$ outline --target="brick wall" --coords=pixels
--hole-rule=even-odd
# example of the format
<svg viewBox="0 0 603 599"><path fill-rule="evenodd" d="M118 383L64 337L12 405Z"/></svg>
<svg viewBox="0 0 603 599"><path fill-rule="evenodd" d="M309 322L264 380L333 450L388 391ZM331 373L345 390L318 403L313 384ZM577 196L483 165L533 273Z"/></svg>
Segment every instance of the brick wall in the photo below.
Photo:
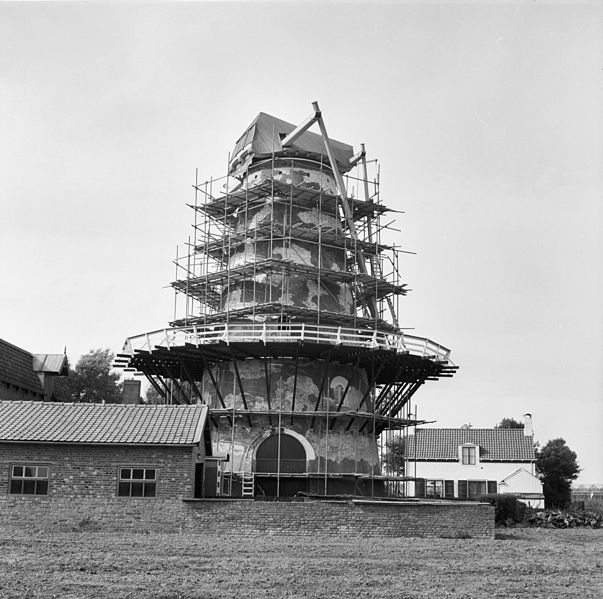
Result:
<svg viewBox="0 0 603 599"><path fill-rule="evenodd" d="M446 504L378 502L322 502L308 501L290 502L235 500L231 501L193 500L195 454L191 448L12 444L0 444L0 524L26 530L91 530L145 532L189 532L218 535L297 535L328 536L332 535L406 537L453 537L492 538L494 534L494 508L488 505L460 502ZM50 466L50 483L48 496L8 495L9 465L20 462L45 464ZM144 499L116 497L118 470L119 466L145 466L155 468L158 476L157 497Z"/></svg>
<svg viewBox="0 0 603 599"><path fill-rule="evenodd" d="M344 535L370 537L451 537L492 538L494 534L494 512L491 506L474 503L433 504L382 502L319 502L315 501L299 502L232 501L228 502L195 501L187 503L193 521L192 526L194 530L210 532L215 534L274 535L301 534L311 536Z"/></svg>
<svg viewBox="0 0 603 599"><path fill-rule="evenodd" d="M194 480L194 457L192 447L146 447L33 444L17 444L1 443L0 448L0 494L8 503L20 501L19 497L7 495L10 468L11 464L20 463L46 465L50 467L49 491L47 499L62 498L114 498L116 494L118 471L119 467L134 466L155 468L157 472L157 499L192 497ZM39 497L24 497L22 501L44 501Z"/></svg>
<svg viewBox="0 0 603 599"><path fill-rule="evenodd" d="M494 538L494 510L490 505L463 503L433 505L416 503L382 504L343 502L299 502L179 500L157 499L34 497L14 497L3 495L0 499L0 524L27 530L84 530L150 532L190 532L198 534L259 536L273 535L401 537Z"/></svg>

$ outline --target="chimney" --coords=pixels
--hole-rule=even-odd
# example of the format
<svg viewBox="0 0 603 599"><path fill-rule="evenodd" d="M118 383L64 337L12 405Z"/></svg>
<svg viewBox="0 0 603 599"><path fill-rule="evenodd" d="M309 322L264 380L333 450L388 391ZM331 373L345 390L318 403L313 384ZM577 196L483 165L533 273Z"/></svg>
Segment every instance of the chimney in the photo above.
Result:
<svg viewBox="0 0 603 599"><path fill-rule="evenodd" d="M524 435L527 436L533 436L532 414L527 413L525 414L524 415Z"/></svg>

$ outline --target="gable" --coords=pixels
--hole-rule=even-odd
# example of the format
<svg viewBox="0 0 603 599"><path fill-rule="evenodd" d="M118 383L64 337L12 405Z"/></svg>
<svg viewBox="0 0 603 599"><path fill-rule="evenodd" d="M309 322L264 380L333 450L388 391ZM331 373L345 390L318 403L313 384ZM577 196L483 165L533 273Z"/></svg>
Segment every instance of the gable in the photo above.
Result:
<svg viewBox="0 0 603 599"><path fill-rule="evenodd" d="M523 468L520 468L503 479L500 483L501 491L508 493L514 492L523 493L542 493L542 489L543 485L539 479Z"/></svg>
<svg viewBox="0 0 603 599"><path fill-rule="evenodd" d="M508 483L514 483L518 482L520 483L531 482L534 480L539 481L539 479L523 468L519 468L511 474L504 478L501 482Z"/></svg>
<svg viewBox="0 0 603 599"><path fill-rule="evenodd" d="M43 395L44 389L40 381L33 368L34 356L30 353L0 338L0 383L13 385L31 392L38 393Z"/></svg>
<svg viewBox="0 0 603 599"><path fill-rule="evenodd" d="M67 375L69 366L66 354L33 354L33 358L32 367L35 372L41 372L65 376Z"/></svg>
<svg viewBox="0 0 603 599"><path fill-rule="evenodd" d="M19 400L35 398L62 401L69 401L69 391L66 377L69 369L67 356L63 354L34 354L11 344L4 340L0 339L0 399L10 399Z"/></svg>

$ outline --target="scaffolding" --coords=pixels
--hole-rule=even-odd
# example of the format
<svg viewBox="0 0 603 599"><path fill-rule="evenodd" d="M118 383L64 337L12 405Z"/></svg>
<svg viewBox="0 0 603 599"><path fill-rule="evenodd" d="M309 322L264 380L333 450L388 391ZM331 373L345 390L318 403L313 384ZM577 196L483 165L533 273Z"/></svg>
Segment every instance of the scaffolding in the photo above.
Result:
<svg viewBox="0 0 603 599"><path fill-rule="evenodd" d="M250 469L257 480L275 479L276 496L300 491L373 495L394 489L399 494L402 477L381 473L380 456L389 441L421 422L412 413L411 398L425 381L452 376L456 369L446 348L430 340L405 333L398 320L400 298L408 292L400 271L400 246L382 243L382 235L394 221L383 222L392 211L380 201L380 169L377 160L367 160L364 146L354 155L350 146L329 139L318 105L314 102L312 115L297 127L261 113L237 143L225 177L195 183L193 237L176 253L175 312L170 327L128 338L117 362L127 371L143 374L166 401L177 403L209 402L212 432L216 448L230 446L226 468L227 492L232 494L237 479L249 495ZM282 472L281 437L284 430L311 446L301 433L308 431L320 453L305 472ZM254 446L269 433L278 435L276 472L258 472ZM355 467L338 468L331 453L334 435L339 446L349 438L348 457ZM262 394L249 382L259 369L264 382ZM234 463L237 443L240 448L238 466ZM321 135L307 131L317 123ZM301 386L314 388L302 395Z"/></svg>
<svg viewBox="0 0 603 599"><path fill-rule="evenodd" d="M212 190L221 183L228 188L229 176L195 185L195 204L190 206L202 217L194 223L194 240L175 260L178 276L171 286L186 298L184 316L173 321L172 326L235 321L242 318L278 320L284 322L292 320L366 328L398 330L397 319L392 298L407 294L406 285L400 282L399 261L400 248L381 244L381 216L390 210L380 203L378 178L371 181L347 175L348 180L363 184L368 196L363 199L350 198L351 222L342 217L338 195L298 184L279 180L279 175L303 168L308 160L275 158L268 161L269 175L253 185L240 186L216 198ZM297 275L316 282L318 292L316 305L305 309L290 302L288 284ZM338 302L336 296L341 283L349 289L351 309L328 309ZM295 221L294 216L301 212L316 211L316 222ZM241 291L243 299L235 309L228 298L233 288ZM325 164L320 164L320 177L327 177ZM318 257L317 264L311 264L307 256ZM323 295L333 299L324 306ZM259 212L262 218L261 222L254 222Z"/></svg>

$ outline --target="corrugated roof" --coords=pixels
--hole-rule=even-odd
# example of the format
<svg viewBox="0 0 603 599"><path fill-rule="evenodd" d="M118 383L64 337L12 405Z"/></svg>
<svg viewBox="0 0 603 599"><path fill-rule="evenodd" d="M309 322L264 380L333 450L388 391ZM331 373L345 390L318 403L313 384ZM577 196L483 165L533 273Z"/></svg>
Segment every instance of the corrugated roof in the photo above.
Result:
<svg viewBox="0 0 603 599"><path fill-rule="evenodd" d="M322 159L325 164L329 164L326 149L321 135L307 130L292 145L282 148L281 139L295 129L297 126L265 113L260 113L254 120L237 142L234 149L230 166L231 173L246 167L253 158L265 158L271 156L273 152L279 156L295 156L306 157L318 160ZM339 169L344 172L350 169L350 160L353 155L353 146L331 139L330 139L332 150Z"/></svg>
<svg viewBox="0 0 603 599"><path fill-rule="evenodd" d="M530 461L535 460L534 441L532 436L526 436L523 429L416 429L416 460L458 460L458 446L466 443L480 445L480 461ZM405 458L410 459L415 459L415 435L409 435L405 444Z"/></svg>
<svg viewBox="0 0 603 599"><path fill-rule="evenodd" d="M207 406L202 405L186 406L152 406L109 404L71 404L61 403L1 401L0 406L0 442L71 443L98 444L136 444L191 445L200 441L207 413Z"/></svg>

